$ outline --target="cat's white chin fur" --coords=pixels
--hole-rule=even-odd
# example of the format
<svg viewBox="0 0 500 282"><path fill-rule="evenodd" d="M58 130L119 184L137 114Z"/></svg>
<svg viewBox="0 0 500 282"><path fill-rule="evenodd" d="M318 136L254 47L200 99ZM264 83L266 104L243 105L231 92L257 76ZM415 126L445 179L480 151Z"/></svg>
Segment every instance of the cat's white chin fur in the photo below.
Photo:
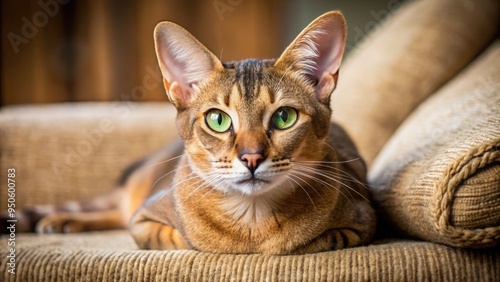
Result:
<svg viewBox="0 0 500 282"><path fill-rule="evenodd" d="M272 212L280 202L281 199L293 191L293 188L287 180L286 171L273 172L270 168L271 162L265 162L257 169L253 176L249 171L239 160L235 160L232 165L231 173L214 172L220 176L214 179L214 178L202 173L199 174L206 182L216 190L224 194L224 200L221 204L222 209L239 221L248 224L256 224L265 218L272 216Z"/></svg>
<svg viewBox="0 0 500 282"><path fill-rule="evenodd" d="M235 192L247 196L257 196L266 194L282 186L286 179L286 172L282 170L278 171L274 171L271 168L272 163L268 161L262 163L253 174L238 160L233 160L231 174L226 174L225 181L227 187L223 188L224 192Z"/></svg>
<svg viewBox="0 0 500 282"><path fill-rule="evenodd" d="M235 191L237 193L246 196L251 196L255 197L270 193L274 190L282 188L285 182L286 178L280 172L280 175L269 175L264 178L256 174L255 178L252 178L235 183L231 183L229 190Z"/></svg>
<svg viewBox="0 0 500 282"><path fill-rule="evenodd" d="M264 219L272 216L272 212L284 196L288 194L288 191L292 191L291 187L287 183L284 173L274 174L267 173L265 179L259 180L255 180L263 176L264 173L256 173L255 178L244 181L241 183L233 183L229 189L229 193L226 194L225 201L221 204L224 209L236 219L247 224L256 224L260 222Z"/></svg>

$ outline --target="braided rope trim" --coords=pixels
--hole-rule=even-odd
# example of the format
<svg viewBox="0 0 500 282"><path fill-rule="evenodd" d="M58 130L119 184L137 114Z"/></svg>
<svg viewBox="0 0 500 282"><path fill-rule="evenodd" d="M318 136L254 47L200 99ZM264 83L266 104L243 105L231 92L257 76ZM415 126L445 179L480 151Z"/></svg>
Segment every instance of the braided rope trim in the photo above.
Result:
<svg viewBox="0 0 500 282"><path fill-rule="evenodd" d="M450 225L451 212L455 193L461 182L471 176L478 170L491 163L500 162L500 138L498 138L474 148L456 160L448 167L440 181L435 184L434 191L436 191L434 203L434 223L436 228L446 239L447 243L460 247L478 247L494 245L498 244L500 240L500 226L477 229L467 229L454 227Z"/></svg>

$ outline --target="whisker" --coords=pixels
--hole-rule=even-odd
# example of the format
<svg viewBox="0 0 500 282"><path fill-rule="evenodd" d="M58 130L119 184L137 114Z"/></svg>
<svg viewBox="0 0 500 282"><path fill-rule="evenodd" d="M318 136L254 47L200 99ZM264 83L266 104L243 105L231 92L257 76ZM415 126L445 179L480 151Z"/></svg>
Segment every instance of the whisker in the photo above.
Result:
<svg viewBox="0 0 500 282"><path fill-rule="evenodd" d="M195 171L193 171L187 175L185 177L183 180L175 184L174 186L176 186L183 183L191 180L197 178L202 178L197 174L200 172L202 172L210 170L212 168L206 168L208 169L204 169L197 172Z"/></svg>
<svg viewBox="0 0 500 282"><path fill-rule="evenodd" d="M183 200L181 204L182 204L186 201L195 193L205 185L210 186L212 186L212 189L210 189L210 191L213 190L215 187L210 183L214 180L220 178L219 174L215 171L208 174L208 178L204 179L201 179L194 183L202 182L201 184L188 194L188 196ZM183 188L186 189L186 187Z"/></svg>
<svg viewBox="0 0 500 282"><path fill-rule="evenodd" d="M298 169L295 169L294 173L298 173L298 174L303 176L320 183L324 185L325 187L329 187L334 189L344 196L353 206L354 204L349 197L348 197L337 187L336 187L330 183L327 182L319 178L312 175L308 174L310 172L306 171L302 171ZM349 192L349 194L351 197L352 199L352 196Z"/></svg>
<svg viewBox="0 0 500 282"><path fill-rule="evenodd" d="M292 178L293 175L295 177L302 181L308 183L302 179L298 176L296 175L290 174L286 176L288 181L288 179L289 179L296 183L301 189L305 192L314 208L315 210L316 208L314 202L311 197L307 191L299 182Z"/></svg>
<svg viewBox="0 0 500 282"><path fill-rule="evenodd" d="M190 185L187 186L182 188L182 190L186 189L192 186L192 185L196 185L196 183L203 182L204 180L194 171L192 172L186 176L186 178L179 182L171 185L170 187L165 187L160 189L164 189L166 191L173 189L181 184L192 180L192 179L201 178L197 181L196 181ZM160 197L157 201L162 199L166 194L166 193ZM206 171L210 169L205 169L200 171Z"/></svg>
<svg viewBox="0 0 500 282"><path fill-rule="evenodd" d="M370 200L368 199L355 189L351 187L337 179L324 173L320 170L318 169L312 168L305 166L297 165L298 167L302 169L302 171L308 171L324 177L331 180L336 182L345 187L349 190L354 192L359 196L366 200L368 202L370 202Z"/></svg>
<svg viewBox="0 0 500 282"><path fill-rule="evenodd" d="M371 186L369 184L365 183L362 182L352 175L338 168L332 168L338 171L325 171L325 173L328 173L341 179L354 182L359 185L368 190L372 189L371 188Z"/></svg>
<svg viewBox="0 0 500 282"><path fill-rule="evenodd" d="M328 162L318 162L314 165L319 166L326 168L330 168L335 170L343 174L343 176L347 177L349 179L343 179L345 180L349 180L355 182L360 185L367 189L371 189L371 187L369 184L361 182L361 181L352 175L348 173L337 167L321 163L330 163ZM298 162L295 163L305 163L300 161ZM336 172L330 171L330 173L334 173ZM342 176L338 174L337 174L336 176ZM306 162L309 163L313 163L311 162Z"/></svg>
<svg viewBox="0 0 500 282"><path fill-rule="evenodd" d="M320 163L333 164L337 164L348 163L360 160L360 158L355 158L353 159L341 161L297 161L295 162L302 163Z"/></svg>
<svg viewBox="0 0 500 282"><path fill-rule="evenodd" d="M174 185L169 186L171 187L165 187L159 190L163 190L162 189L167 192L170 190L176 188L178 184ZM188 181L192 179L197 178L197 176L193 176L195 177L191 177L180 182L183 182ZM167 193L164 193L163 195L156 200L157 201L161 200ZM194 183L197 183L203 180L199 180ZM188 187L184 187L184 189L185 189L191 186L186 186Z"/></svg>
<svg viewBox="0 0 500 282"><path fill-rule="evenodd" d="M187 154L182 154L175 157L171 158L170 159L159 162L152 164L151 164L145 167L147 168L161 164L169 162L177 159L182 157L183 156Z"/></svg>
<svg viewBox="0 0 500 282"><path fill-rule="evenodd" d="M221 50L219 58L220 61L223 61L222 58L224 48L221 48Z"/></svg>
<svg viewBox="0 0 500 282"><path fill-rule="evenodd" d="M220 181L218 183L214 184L209 183L210 187L211 186L213 187L207 191L202 197L198 199L198 201L202 200L202 199L215 189L216 189L217 186L225 181L224 179L220 178L219 177Z"/></svg>
<svg viewBox="0 0 500 282"><path fill-rule="evenodd" d="M336 149L325 140L324 140L321 142L330 148L335 152L338 150Z"/></svg>
<svg viewBox="0 0 500 282"><path fill-rule="evenodd" d="M285 179L287 180L290 185L290 187L292 187L294 194L295 197L295 192L296 188L295 190L295 185L293 185L293 184L289 179L289 175L285 175Z"/></svg>
<svg viewBox="0 0 500 282"><path fill-rule="evenodd" d="M366 184L360 181L355 177L339 168L329 165L316 164L315 166L317 166L325 168L329 168L337 171L335 171L321 170L325 173L327 173L344 180L351 181L356 183L367 189L371 188Z"/></svg>
<svg viewBox="0 0 500 282"><path fill-rule="evenodd" d="M319 191L315 189L313 185L312 185L308 182L304 180L296 175L293 175L298 178L299 178L299 180L303 181L305 183L312 189L316 192L316 194L322 198L323 198L321 194L318 192Z"/></svg>
<svg viewBox="0 0 500 282"><path fill-rule="evenodd" d="M179 170L189 166L189 164L179 167L176 168L166 173L162 176L157 179L153 184L151 188L151 190L152 192L155 186L160 180L169 175L173 173L178 171Z"/></svg>
<svg viewBox="0 0 500 282"><path fill-rule="evenodd" d="M201 182L195 189L191 191L185 199L180 203L181 205L183 204L192 196L200 189L207 184L205 180L199 179L201 180L197 181L196 182L191 184L190 186L184 187L184 189L186 189L195 185L200 182ZM215 176L210 176L213 177L217 177Z"/></svg>

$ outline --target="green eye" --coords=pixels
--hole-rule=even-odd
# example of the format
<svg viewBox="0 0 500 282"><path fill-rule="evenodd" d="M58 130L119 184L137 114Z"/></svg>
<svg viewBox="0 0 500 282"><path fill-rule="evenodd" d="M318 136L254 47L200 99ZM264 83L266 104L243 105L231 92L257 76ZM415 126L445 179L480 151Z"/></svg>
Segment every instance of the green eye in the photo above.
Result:
<svg viewBox="0 0 500 282"><path fill-rule="evenodd" d="M294 108L288 107L284 107L279 109L273 114L272 118L272 122L274 126L278 129L287 129L294 125L296 121L298 116L298 112Z"/></svg>
<svg viewBox="0 0 500 282"><path fill-rule="evenodd" d="M228 114L225 113L219 110L214 109L209 111L208 111L205 116L206 123L210 128L216 132L222 133L226 131L230 128L232 123L231 119Z"/></svg>

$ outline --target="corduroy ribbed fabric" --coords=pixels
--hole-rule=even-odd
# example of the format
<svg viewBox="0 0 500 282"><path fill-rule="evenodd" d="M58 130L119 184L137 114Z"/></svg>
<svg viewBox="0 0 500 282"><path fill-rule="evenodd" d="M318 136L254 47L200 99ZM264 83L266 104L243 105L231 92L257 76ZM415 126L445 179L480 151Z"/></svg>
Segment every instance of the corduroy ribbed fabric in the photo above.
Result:
<svg viewBox="0 0 500 282"><path fill-rule="evenodd" d="M473 251L459 250L431 243L392 241L383 244L304 256L289 256L279 257L255 255L218 255L184 251L166 252L136 250L135 244L126 232L105 232L47 236L17 234L16 257L17 276L7 274L7 238L3 237L0 243L1 250L0 281L73 281L77 280L100 281L136 281L141 279L166 280L258 280L351 280L394 281L437 280L453 281L477 279L493 281L498 273L499 255L496 250ZM82 103L75 105L26 106L3 109L1 113L0 131L3 135L1 151L3 169L14 162L18 172L17 201L21 203L55 203L54 199L78 198L82 195L97 194L101 192L98 187L83 185L99 179L112 184L115 180L111 174L119 174L112 166L116 158L125 164L129 146L134 154L141 154L162 143L160 139L173 137L165 134L175 133L169 119L174 117L167 104L140 104L124 123L131 128L111 131L99 146L106 146L97 154L90 154L81 169L69 171L69 175L76 185L58 187L44 184L29 188L26 183L35 184L43 174L36 173L39 169L51 174L51 169L29 160L30 153L32 158L48 163L62 152L58 149L77 144L81 137L75 136L73 131L92 130L111 108L112 104ZM158 143L146 149L141 142L150 142L139 133L154 139ZM43 142L35 142L30 136L43 136ZM62 125L67 122L75 128ZM52 127L52 123L62 123Z"/></svg>
<svg viewBox="0 0 500 282"><path fill-rule="evenodd" d="M250 280L279 281L497 281L500 276L500 252L499 248L462 249L426 242L395 240L378 241L371 245L331 252L294 256L241 255L213 254L193 251L139 251L127 231L101 232L42 236L16 233L15 275L9 274L7 236L0 238L0 281L246 281ZM415 107L456 74L476 56L494 35L498 25L499 2L494 0L466 1L441 0L437 1L423 0L409 5L392 18L364 44L341 71L338 89L332 98L335 116L351 133L365 156L370 162L396 128ZM17 209L30 204L51 204L95 195L112 188L121 171L132 161L175 138L175 111L168 104L96 103L9 107L0 110L0 169L16 168L17 194ZM379 198L381 211L398 227L421 228L417 231L431 234L428 240L449 242L449 231L483 229L496 221L494 217L497 194L484 192L496 184L489 183L499 171L486 160L491 159L492 144L463 141L457 133L457 142L428 153L423 143L418 149L402 146L394 154L403 154L409 150L431 154L449 153L453 161L414 163L412 174L431 173L444 167L449 178L429 178L422 183L432 185L420 190L389 189L380 191L388 194L388 198ZM473 107L480 123L494 104L487 105L482 113L483 104L467 98L462 106L469 113ZM385 175L391 187L411 188L416 181L397 186L398 177L407 167L399 167L395 175ZM419 141L442 143L436 137L449 134L438 126L436 132ZM473 92L488 84L480 81L484 76L479 72L477 83L466 87ZM471 140L490 136L491 132L478 130ZM374 175L382 175L381 171L394 169L393 159ZM454 162L457 151L463 161ZM460 79L470 78L461 76L453 81L459 84ZM435 195L436 186L444 193ZM0 206L3 211L7 202L1 201ZM435 207L444 204L438 214ZM440 105L435 108L440 110L449 105ZM484 204L491 208L484 214ZM0 193L5 196L4 184ZM412 201L412 195L421 202ZM441 121L447 121L444 113ZM462 174L463 168L471 168Z"/></svg>
<svg viewBox="0 0 500 282"><path fill-rule="evenodd" d="M137 250L132 238L129 234L122 231L59 235L19 235L16 257L16 275L7 273L7 251L2 247L0 254L0 281L9 281L494 281L500 277L500 249L474 250L456 249L437 244L413 241L384 241L368 246L306 255L286 256L213 254L194 251L151 251ZM7 241L4 236L0 242L3 247Z"/></svg>

